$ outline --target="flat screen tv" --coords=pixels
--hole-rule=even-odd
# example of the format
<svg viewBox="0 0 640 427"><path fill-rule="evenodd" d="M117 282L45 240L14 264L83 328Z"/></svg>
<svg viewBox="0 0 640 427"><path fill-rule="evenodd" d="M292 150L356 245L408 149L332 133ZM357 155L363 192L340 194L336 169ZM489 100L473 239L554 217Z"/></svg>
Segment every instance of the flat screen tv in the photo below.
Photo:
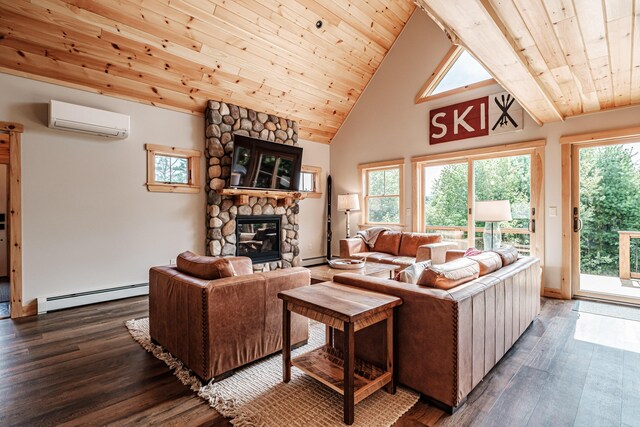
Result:
<svg viewBox="0 0 640 427"><path fill-rule="evenodd" d="M299 191L299 179L302 160L302 148L267 141L241 135L234 135L234 146L230 182L230 187L237 188L260 189L269 189L285 191Z"/></svg>

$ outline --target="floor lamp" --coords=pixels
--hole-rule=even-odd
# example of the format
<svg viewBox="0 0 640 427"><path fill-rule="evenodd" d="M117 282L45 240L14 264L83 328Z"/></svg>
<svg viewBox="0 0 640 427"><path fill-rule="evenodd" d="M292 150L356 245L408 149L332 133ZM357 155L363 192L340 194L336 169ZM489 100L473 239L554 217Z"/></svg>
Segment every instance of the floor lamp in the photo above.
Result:
<svg viewBox="0 0 640 427"><path fill-rule="evenodd" d="M356 211L360 209L359 202L359 194L344 194L342 195L338 195L338 211L345 211L346 219L346 237L350 239L350 211Z"/></svg>
<svg viewBox="0 0 640 427"><path fill-rule="evenodd" d="M485 225L483 234L484 250L490 250L500 248L501 244L501 234L499 222L512 220L510 202L507 200L493 200L489 201L477 201L475 205L475 221L484 221Z"/></svg>

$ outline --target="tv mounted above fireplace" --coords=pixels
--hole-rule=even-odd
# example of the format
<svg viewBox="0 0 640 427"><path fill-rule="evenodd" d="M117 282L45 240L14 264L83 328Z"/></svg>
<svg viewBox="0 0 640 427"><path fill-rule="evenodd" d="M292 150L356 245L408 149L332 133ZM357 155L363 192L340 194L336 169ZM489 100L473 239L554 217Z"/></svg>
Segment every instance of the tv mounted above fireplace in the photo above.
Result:
<svg viewBox="0 0 640 427"><path fill-rule="evenodd" d="M302 162L302 148L267 141L241 135L234 135L234 146L230 182L230 187L235 188L260 189L267 189L287 191L298 191L300 171Z"/></svg>

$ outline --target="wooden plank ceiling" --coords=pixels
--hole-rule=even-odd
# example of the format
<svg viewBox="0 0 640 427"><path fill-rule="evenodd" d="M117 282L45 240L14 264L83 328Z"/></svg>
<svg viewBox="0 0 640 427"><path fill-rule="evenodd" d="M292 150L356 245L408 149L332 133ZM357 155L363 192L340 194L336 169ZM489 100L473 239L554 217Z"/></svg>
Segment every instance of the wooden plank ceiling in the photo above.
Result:
<svg viewBox="0 0 640 427"><path fill-rule="evenodd" d="M45 0L0 0L0 71L202 115L208 99L226 101L296 120L300 126L300 137L312 141L329 143L378 67L415 8L409 0ZM325 24L319 30L315 27L319 19Z"/></svg>
<svg viewBox="0 0 640 427"><path fill-rule="evenodd" d="M504 88L511 92L536 121L543 123L581 114L640 103L640 0L455 0L416 0L453 39L463 45L479 60Z"/></svg>

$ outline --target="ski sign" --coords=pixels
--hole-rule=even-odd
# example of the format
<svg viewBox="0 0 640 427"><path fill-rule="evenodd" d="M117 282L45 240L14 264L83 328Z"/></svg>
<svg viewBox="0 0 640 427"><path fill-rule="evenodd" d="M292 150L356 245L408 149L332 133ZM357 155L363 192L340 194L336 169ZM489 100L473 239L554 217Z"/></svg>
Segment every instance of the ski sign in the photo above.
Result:
<svg viewBox="0 0 640 427"><path fill-rule="evenodd" d="M524 118L523 109L511 94L506 92L496 94L471 100L436 109L430 111L430 134L429 141L431 145L500 133L523 130Z"/></svg>

